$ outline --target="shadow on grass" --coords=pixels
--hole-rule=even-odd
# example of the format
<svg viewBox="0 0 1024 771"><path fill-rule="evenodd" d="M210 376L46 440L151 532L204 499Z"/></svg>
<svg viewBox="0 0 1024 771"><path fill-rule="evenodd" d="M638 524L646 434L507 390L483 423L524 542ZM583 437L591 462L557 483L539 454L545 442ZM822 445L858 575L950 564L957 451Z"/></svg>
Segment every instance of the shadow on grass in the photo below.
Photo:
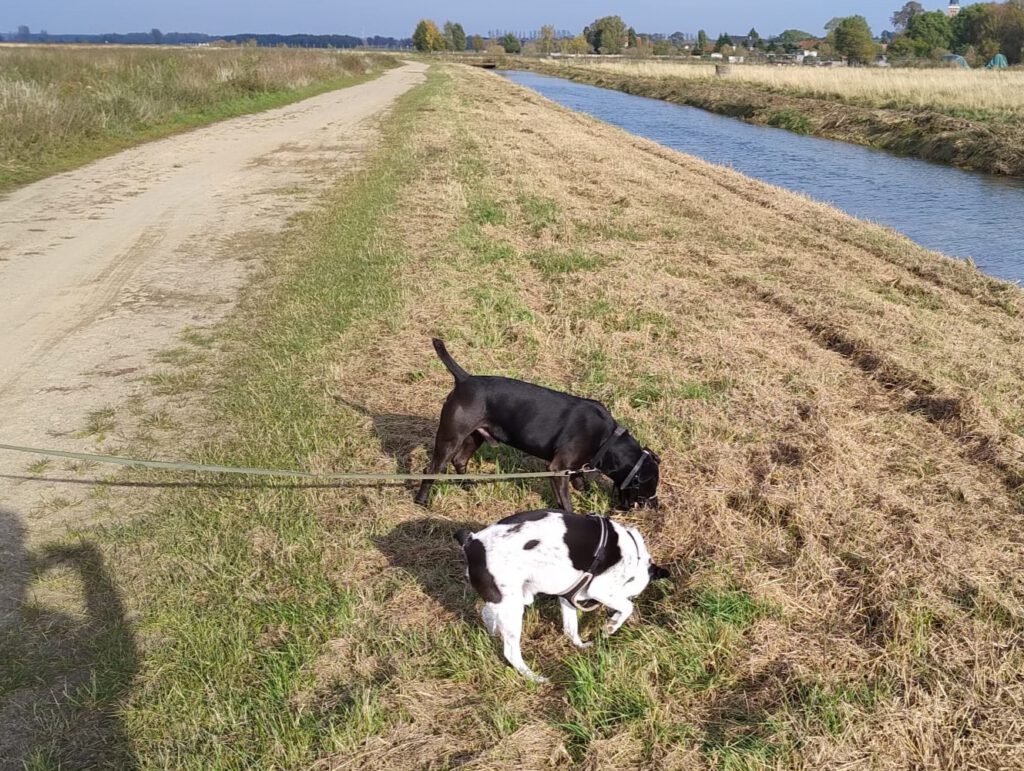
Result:
<svg viewBox="0 0 1024 771"><path fill-rule="evenodd" d="M484 526L476 522L457 523L433 518L422 518L400 524L385 535L374 538L375 545L388 559L391 565L401 569L419 583L424 592L433 598L452 614L469 623L476 623L480 619L476 608L476 595L465 579L465 562L459 546L452 536L463 526L475 532Z"/></svg>
<svg viewBox="0 0 1024 771"><path fill-rule="evenodd" d="M394 459L399 473L414 473L423 469L412 469L412 456L421 448L431 451L438 423L437 418L398 413L376 413L358 404L335 394L335 401L356 413L370 419L383 451Z"/></svg>
<svg viewBox="0 0 1024 771"><path fill-rule="evenodd" d="M33 553L25 551L24 532L16 515L0 508L0 532L6 540L0 553L3 558L0 587L3 597L0 615L0 768L133 768L137 765L129 741L115 712L126 693L138 669L138 652L119 591L105 565L103 555L95 545L85 541L44 547ZM54 578L59 586L75 586L82 594L82 613L68 613L38 599L29 587Z"/></svg>

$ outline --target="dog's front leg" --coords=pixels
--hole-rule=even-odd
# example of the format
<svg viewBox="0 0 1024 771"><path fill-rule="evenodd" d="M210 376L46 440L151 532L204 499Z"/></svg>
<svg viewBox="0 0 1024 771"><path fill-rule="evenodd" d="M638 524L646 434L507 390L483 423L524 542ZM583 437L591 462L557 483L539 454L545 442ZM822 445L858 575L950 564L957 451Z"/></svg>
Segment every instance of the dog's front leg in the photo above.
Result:
<svg viewBox="0 0 1024 771"><path fill-rule="evenodd" d="M564 476L552 478L552 486L557 500L561 509L570 514L573 513L573 508L569 478ZM552 466L548 467L553 471L560 471L561 469Z"/></svg>
<svg viewBox="0 0 1024 771"><path fill-rule="evenodd" d="M585 649L591 647L593 643L582 641L579 636L578 625L578 612L576 607L570 602L564 598L560 598L560 602L562 617L563 631L578 648Z"/></svg>
<svg viewBox="0 0 1024 771"><path fill-rule="evenodd" d="M610 600L599 599L599 601L613 611L613 615L606 625L603 630L606 635L612 635L619 629L632 614L634 610L634 605L628 598L614 598Z"/></svg>

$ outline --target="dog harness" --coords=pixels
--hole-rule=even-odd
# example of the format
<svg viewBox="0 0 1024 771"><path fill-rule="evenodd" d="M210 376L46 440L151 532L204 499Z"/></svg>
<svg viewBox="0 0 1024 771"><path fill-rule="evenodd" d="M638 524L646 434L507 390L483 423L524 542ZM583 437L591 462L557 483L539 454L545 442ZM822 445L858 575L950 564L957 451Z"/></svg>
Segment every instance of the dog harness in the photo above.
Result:
<svg viewBox="0 0 1024 771"><path fill-rule="evenodd" d="M598 545L592 563L588 569L577 582L559 596L566 599L581 611L588 612L596 609L601 604L592 599L579 600L578 595L583 591L588 589L595 577L594 572L605 556L611 524L606 518L595 514L590 514L586 516L599 522L600 534Z"/></svg>

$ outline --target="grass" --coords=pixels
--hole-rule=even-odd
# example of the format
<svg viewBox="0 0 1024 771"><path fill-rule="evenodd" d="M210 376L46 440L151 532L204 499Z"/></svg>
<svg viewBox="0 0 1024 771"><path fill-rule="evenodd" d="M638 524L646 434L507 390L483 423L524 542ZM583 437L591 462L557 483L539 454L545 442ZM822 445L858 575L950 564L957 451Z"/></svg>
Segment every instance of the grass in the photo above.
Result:
<svg viewBox="0 0 1024 771"><path fill-rule="evenodd" d="M393 63L394 59L382 55L282 49L154 49L123 47L46 46L0 47L0 192L139 143L227 118L275 107L365 80Z"/></svg>
<svg viewBox="0 0 1024 771"><path fill-rule="evenodd" d="M491 768L601 767L754 769L788 767L1020 767L1023 557L1018 536L1024 329L1021 291L831 209L571 115L487 73L448 66L400 102L364 171L289 231L231 322L201 342L207 358L192 364L209 419L167 438L199 461L330 470L401 470L422 468L451 377L430 351L429 337L441 336L468 371L522 377L600 399L663 459L662 510L625 515L674 577L644 592L631 623L606 639L599 612L582 617L582 634L595 648L579 652L560 635L557 604L543 598L525 614L523 657L553 684L530 686L511 672L482 628L451 533L552 501L546 484L438 485L429 510L418 509L404 487L207 486L147 495L131 519L96 534L126 605L119 630L131 629L139 654L125 658L130 677L109 665L119 645L96 644L104 680L88 702L116 719L108 728L138 767ZM487 449L473 463L480 470L538 468L538 462L506 448ZM575 497L579 508L606 509L608 492L598 486ZM72 764L75 756L43 743L38 755ZM14 656L22 681L34 660L24 646ZM617 232L600 231L614 211Z"/></svg>
<svg viewBox="0 0 1024 771"><path fill-rule="evenodd" d="M728 80L782 93L834 100L884 109L936 111L960 117L1018 121L1024 117L1024 71L1005 71L965 70L954 68L917 69L897 68L855 68L785 67L761 65L733 65ZM608 62L585 62L582 66L604 72L672 80L716 82L715 65L702 64L620 60ZM572 62L573 67L581 66L579 62Z"/></svg>

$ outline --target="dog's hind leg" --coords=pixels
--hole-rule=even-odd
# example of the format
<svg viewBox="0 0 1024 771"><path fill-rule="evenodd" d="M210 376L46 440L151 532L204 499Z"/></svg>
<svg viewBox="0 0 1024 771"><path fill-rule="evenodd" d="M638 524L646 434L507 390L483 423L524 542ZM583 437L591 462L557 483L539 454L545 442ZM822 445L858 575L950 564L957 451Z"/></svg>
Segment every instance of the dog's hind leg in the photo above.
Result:
<svg viewBox="0 0 1024 771"><path fill-rule="evenodd" d="M519 673L532 681L540 683L547 682L547 678L537 675L527 666L522 657L520 644L521 644L522 623L525 606L520 603L516 603L506 600L501 603L492 605L497 631L502 639L504 657L513 667Z"/></svg>
<svg viewBox="0 0 1024 771"><path fill-rule="evenodd" d="M578 624L578 612L576 607L564 597L559 599L562 615L563 631L578 648L585 649L591 647L592 643L582 641L579 635Z"/></svg>
<svg viewBox="0 0 1024 771"><path fill-rule="evenodd" d="M468 462L473 456L479 448L484 440L484 438L480 433L475 431L465 439L452 460L452 464L457 474L465 474L467 469Z"/></svg>
<svg viewBox="0 0 1024 771"><path fill-rule="evenodd" d="M494 636L498 635L498 614L497 610L499 606L493 603L485 603L481 611L481 615L485 628L489 635Z"/></svg>
<svg viewBox="0 0 1024 771"><path fill-rule="evenodd" d="M464 441L465 437L446 430L442 421L442 428L437 435L431 460L425 471L426 474L438 474L444 471ZM424 479L415 498L415 503L421 506L426 506L433 481Z"/></svg>

